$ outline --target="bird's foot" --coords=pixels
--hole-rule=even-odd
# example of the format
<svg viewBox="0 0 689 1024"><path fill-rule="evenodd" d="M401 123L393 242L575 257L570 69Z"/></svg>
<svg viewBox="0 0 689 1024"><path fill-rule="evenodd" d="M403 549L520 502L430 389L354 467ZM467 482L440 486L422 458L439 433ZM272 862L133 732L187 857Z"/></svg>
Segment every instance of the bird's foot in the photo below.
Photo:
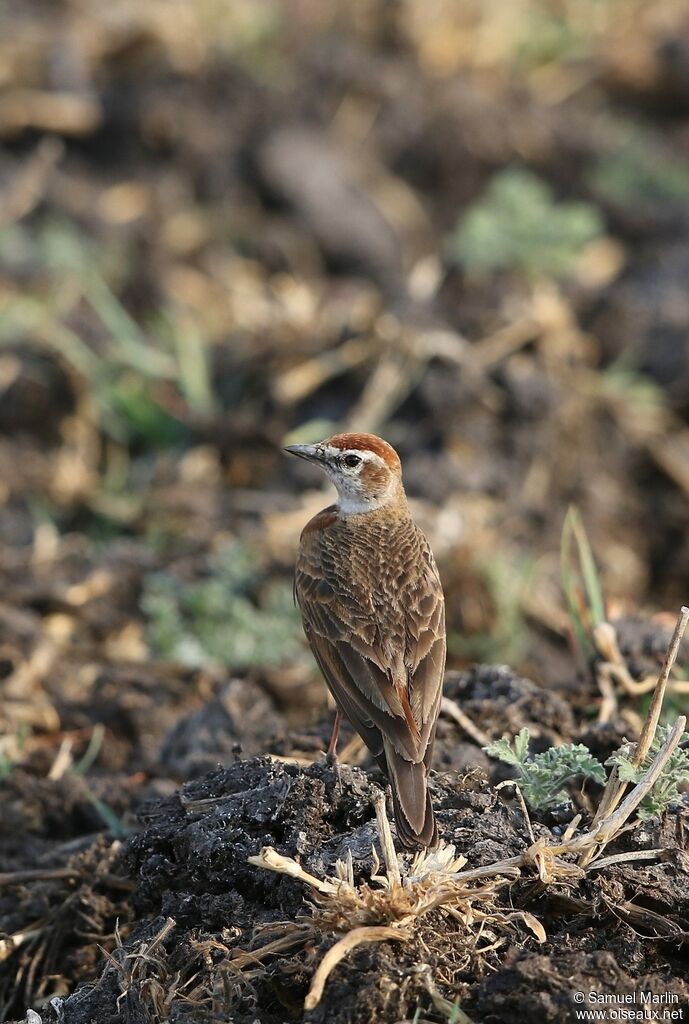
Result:
<svg viewBox="0 0 689 1024"><path fill-rule="evenodd" d="M326 754L325 763L332 770L335 781L335 789L338 795L341 795L343 790L343 782L342 775L343 763L338 759L336 755L328 753Z"/></svg>

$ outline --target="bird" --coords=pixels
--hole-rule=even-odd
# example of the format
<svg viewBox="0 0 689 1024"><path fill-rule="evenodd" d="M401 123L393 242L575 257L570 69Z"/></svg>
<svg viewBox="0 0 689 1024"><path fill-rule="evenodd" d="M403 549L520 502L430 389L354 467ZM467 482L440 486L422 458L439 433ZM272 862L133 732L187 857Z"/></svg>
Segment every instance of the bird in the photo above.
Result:
<svg viewBox="0 0 689 1024"><path fill-rule="evenodd" d="M366 433L340 433L318 443L289 445L284 450L321 468L336 487L339 499L308 521L301 534L295 570L294 591L307 641L338 709L328 754L334 758L340 721L345 716L363 740L390 783L398 840L405 849L437 846L438 832L427 784L441 699L446 655L444 595L436 563L426 537L413 520L403 485L400 459L393 447L380 437Z"/></svg>

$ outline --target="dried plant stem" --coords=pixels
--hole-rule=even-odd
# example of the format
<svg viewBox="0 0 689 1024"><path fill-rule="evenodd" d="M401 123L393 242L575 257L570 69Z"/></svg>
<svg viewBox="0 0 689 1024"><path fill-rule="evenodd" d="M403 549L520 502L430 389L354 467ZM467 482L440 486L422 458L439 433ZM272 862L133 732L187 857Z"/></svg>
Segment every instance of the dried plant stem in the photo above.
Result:
<svg viewBox="0 0 689 1024"><path fill-rule="evenodd" d="M658 680L651 702L645 724L639 740L633 762L635 766L641 765L651 746L658 724L670 672L674 664L689 618L689 608L682 606L673 634Z"/></svg>
<svg viewBox="0 0 689 1024"><path fill-rule="evenodd" d="M647 793L651 790L656 783L671 755L679 743L686 727L686 720L685 716L680 716L677 720L673 729L651 765L643 777L627 796L615 811L599 824L599 840L606 844L616 835Z"/></svg>
<svg viewBox="0 0 689 1024"><path fill-rule="evenodd" d="M261 963L266 957L281 953L298 946L303 946L305 942L314 938L316 933L314 926L308 925L302 927L295 925L293 931L276 939L257 949L246 951L238 951L232 957L232 967L241 970L248 966Z"/></svg>
<svg viewBox="0 0 689 1024"><path fill-rule="evenodd" d="M389 881L391 885L401 886L401 878L397 856L385 807L385 795L379 791L373 799L373 804L376 816L378 831Z"/></svg>
<svg viewBox="0 0 689 1024"><path fill-rule="evenodd" d="M593 631L594 646L603 659L596 665L595 676L603 698L599 714L599 722L606 722L616 713L618 704L617 697L618 688L634 698L654 690L658 685L658 676L649 676L637 681L631 675L628 667L620 651L615 629L608 621L597 624ZM666 691L674 693L689 693L689 681L672 679L667 679Z"/></svg>
<svg viewBox="0 0 689 1024"><path fill-rule="evenodd" d="M633 763L638 767L647 755L656 732L670 672L676 659L680 644L689 620L689 608L683 606L680 611L661 671L658 678L651 703L634 756ZM606 821L615 819L613 813L620 802L626 789L626 783L620 782L618 770L615 766L611 772L592 824L592 830ZM598 848L594 845L585 850L578 862L583 869L601 852L602 847ZM670 752L676 746L681 736L681 732ZM669 753L661 766L661 770L670 755ZM636 794L638 786L631 792ZM679 720L674 729L679 725Z"/></svg>
<svg viewBox="0 0 689 1024"><path fill-rule="evenodd" d="M589 870L599 870L617 863L621 863L644 860L655 860L660 859L665 851L662 848L647 850L637 850L624 853L614 854L597 860L590 866Z"/></svg>
<svg viewBox="0 0 689 1024"><path fill-rule="evenodd" d="M592 829L597 826L614 810L623 794L625 787L619 780L619 772L616 765L612 769L597 809L592 822ZM581 866L585 867L588 861L586 853L580 862Z"/></svg>
<svg viewBox="0 0 689 1024"><path fill-rule="evenodd" d="M444 696L441 701L440 712L453 719L467 735L477 743L481 747L487 746L490 742L490 737L476 726L466 713L458 706L456 702Z"/></svg>
<svg viewBox="0 0 689 1024"><path fill-rule="evenodd" d="M687 719L682 715L677 721L670 735L643 777L615 811L626 785L619 782L616 771L612 772L608 785L615 784L617 788L612 792L614 800L609 801L610 808L598 821L594 818L592 829L581 838L589 840L579 861L580 867L585 868L600 855L603 849L619 832L628 818L648 792L653 788L671 755L679 743L684 732Z"/></svg>
<svg viewBox="0 0 689 1024"><path fill-rule="evenodd" d="M322 893L328 893L332 891L332 886L305 871L293 859L284 857L276 852L273 847L263 847L259 855L250 856L246 861L251 865L283 874L299 879L318 891Z"/></svg>
<svg viewBox="0 0 689 1024"><path fill-rule="evenodd" d="M532 845L536 842L534 833L527 806L520 788L516 780L509 779L502 782L495 786L496 791L508 786L514 789L529 835Z"/></svg>
<svg viewBox="0 0 689 1024"><path fill-rule="evenodd" d="M8 885L16 885L34 881L71 878L79 875L79 871L71 868L57 868L55 869L33 869L16 871L12 872L0 873L0 887Z"/></svg>
<svg viewBox="0 0 689 1024"><path fill-rule="evenodd" d="M328 951L319 965L315 973L304 1003L304 1009L308 1011L314 1009L318 1004L322 996L325 985L330 974L340 961L354 948L362 944L391 940L404 941L409 937L407 933L397 928L381 926L359 927L349 932Z"/></svg>
<svg viewBox="0 0 689 1024"><path fill-rule="evenodd" d="M18 931L0 940L0 964L14 953L16 949L25 943L30 941L46 933L48 929L44 927L39 927Z"/></svg>
<svg viewBox="0 0 689 1024"><path fill-rule="evenodd" d="M168 917L159 931L148 944L144 944L136 956L150 956L161 943L163 943L168 936L176 926L175 919Z"/></svg>

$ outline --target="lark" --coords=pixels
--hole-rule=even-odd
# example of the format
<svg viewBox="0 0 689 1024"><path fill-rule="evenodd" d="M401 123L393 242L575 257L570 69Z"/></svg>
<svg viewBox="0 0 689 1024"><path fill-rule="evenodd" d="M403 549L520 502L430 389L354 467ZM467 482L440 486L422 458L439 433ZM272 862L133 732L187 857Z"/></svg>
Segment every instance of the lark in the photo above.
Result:
<svg viewBox="0 0 689 1024"><path fill-rule="evenodd" d="M295 593L308 642L338 709L328 754L334 756L341 715L346 717L357 731L390 781L399 842L406 848L434 846L437 841L437 831L427 783L441 698L446 652L444 598L438 571L426 538L413 521L404 490L399 456L387 442L371 434L345 433L314 444L291 445L285 450L321 467L337 488L338 501L312 518L302 532L295 573Z"/></svg>

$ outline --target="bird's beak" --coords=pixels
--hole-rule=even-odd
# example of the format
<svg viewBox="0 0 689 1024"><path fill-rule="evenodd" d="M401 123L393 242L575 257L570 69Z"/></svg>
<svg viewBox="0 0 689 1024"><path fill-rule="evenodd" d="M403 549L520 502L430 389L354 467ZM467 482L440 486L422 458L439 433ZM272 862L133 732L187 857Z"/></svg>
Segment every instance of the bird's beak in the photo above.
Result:
<svg viewBox="0 0 689 1024"><path fill-rule="evenodd" d="M284 447L284 451L311 462L320 463L325 461L323 452L319 445L315 444L297 444Z"/></svg>

